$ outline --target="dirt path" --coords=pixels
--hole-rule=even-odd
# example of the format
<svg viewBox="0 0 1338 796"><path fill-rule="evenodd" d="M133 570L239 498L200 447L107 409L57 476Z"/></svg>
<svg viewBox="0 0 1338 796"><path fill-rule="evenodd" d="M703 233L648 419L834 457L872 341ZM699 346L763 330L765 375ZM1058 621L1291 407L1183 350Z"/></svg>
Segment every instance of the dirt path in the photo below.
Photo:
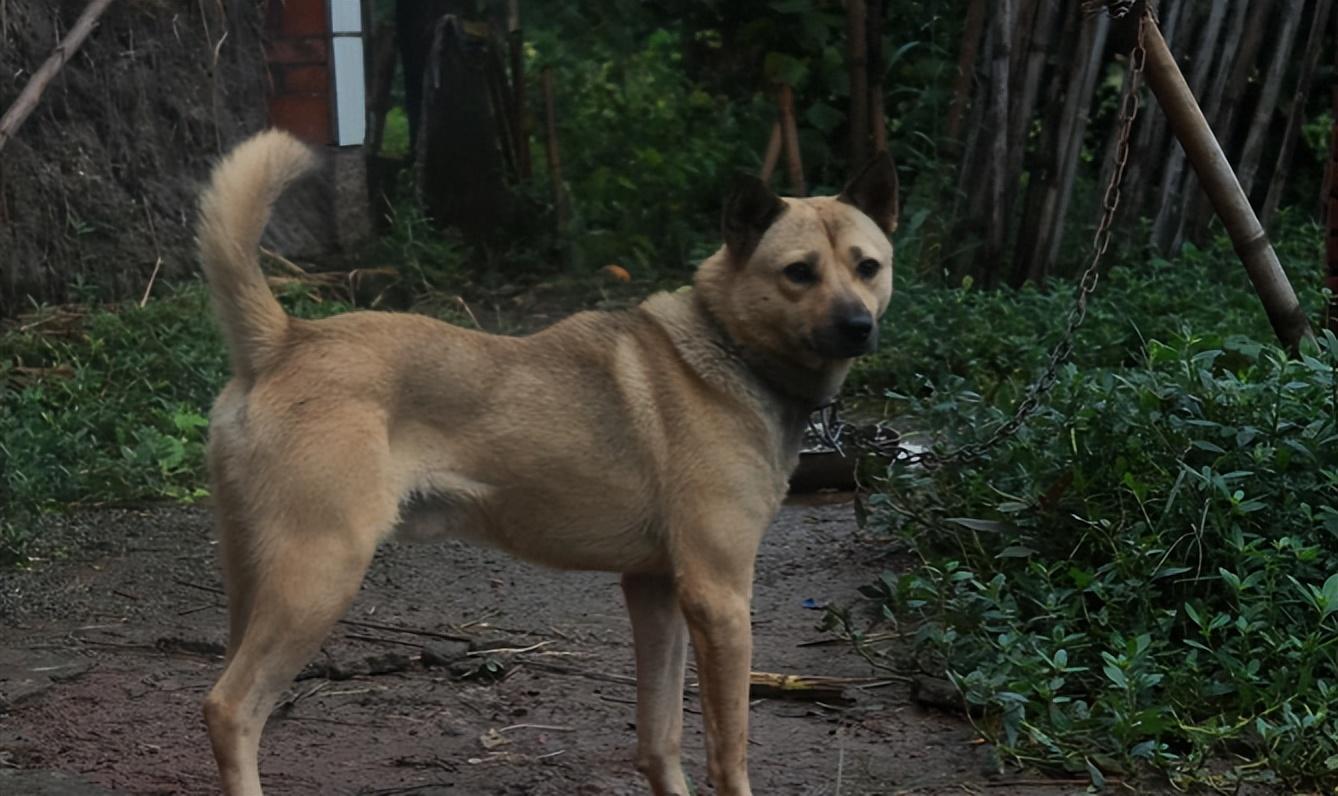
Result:
<svg viewBox="0 0 1338 796"><path fill-rule="evenodd" d="M457 662L436 669L394 658L378 662L392 673L301 679L291 691L296 701L269 724L262 753L262 774L274 794L633 794L645 791L630 762L634 735L629 632L615 575L549 572L512 561L499 554L454 544L388 546L378 557L349 618L439 631L469 623L466 633L520 647L544 645L520 656L496 655L510 667L500 683L455 677L489 656L460 657L464 646L443 641L438 653ZM217 787L198 706L221 666L215 651L225 633L207 511L188 507L86 514L64 518L45 546L55 555L63 546L80 554L39 564L30 573L0 572L0 705L10 699L9 714L0 713L0 790L16 793L213 793ZM902 685L860 691L854 706L842 708L782 700L759 700L752 710L752 776L758 794L955 794L987 786L986 760L965 723L912 706ZM879 547L857 537L849 503L787 505L766 539L757 568L755 670L859 677L873 674L868 665L842 645L798 646L824 637L815 628L822 612L804 608L804 600L849 602L876 569ZM321 659L347 668L374 655L418 656L425 638L364 626L340 625ZM684 750L691 779L703 781L704 759L697 700L690 692ZM995 782L990 794L1081 793L1082 786L1005 786ZM76 791L74 777L95 787Z"/></svg>

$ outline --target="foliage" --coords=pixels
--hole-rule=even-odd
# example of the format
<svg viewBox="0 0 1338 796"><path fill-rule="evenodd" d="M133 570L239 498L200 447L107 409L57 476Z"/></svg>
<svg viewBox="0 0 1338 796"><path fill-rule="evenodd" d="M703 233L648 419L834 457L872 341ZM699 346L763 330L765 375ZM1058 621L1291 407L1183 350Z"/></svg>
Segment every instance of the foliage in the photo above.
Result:
<svg viewBox="0 0 1338 796"><path fill-rule="evenodd" d="M714 241L723 186L735 169L756 168L758 142L765 142L766 127L757 108L747 103L731 103L684 78L678 32L668 29L655 29L636 42L629 52L619 53L605 41L585 39L580 46L542 28L532 33L534 69L552 68L556 87L558 130L565 186L573 209L569 239L573 267L585 270L618 263L635 272L649 268L677 270L709 252L701 247ZM552 195L543 147L536 142L536 195Z"/></svg>
<svg viewBox="0 0 1338 796"><path fill-rule="evenodd" d="M1191 252L1179 261L1115 270L1080 337L1078 364L1066 367L1045 408L1017 435L971 464L931 470L893 466L871 501L877 524L910 548L918 561L902 576L886 576L865 590L887 615L913 619L921 662L946 671L970 702L986 711L980 730L1015 758L1101 778L1151 764L1180 783L1237 777L1279 781L1296 788L1338 778L1338 514L1332 504L1338 481L1338 341L1331 336L1298 360L1273 347L1252 293L1221 265L1220 252ZM961 288L938 292L916 291L884 331L896 347L863 373L864 384L891 385L885 410L955 442L982 439L1007 416L1046 352L1041 330L1053 330L1072 299L1063 292L981 293ZM1304 228L1280 249L1312 252L1318 235Z"/></svg>
<svg viewBox="0 0 1338 796"><path fill-rule="evenodd" d="M47 308L25 318L23 324L0 335L0 489L0 563L20 557L37 513L54 508L158 499L193 500L203 495L203 455L208 406L226 379L226 351L209 318L206 295L201 284L176 290L141 307L132 302L104 307ZM347 308L335 302L316 303L300 292L289 297L289 311L309 318ZM57 334L48 325L61 325Z"/></svg>

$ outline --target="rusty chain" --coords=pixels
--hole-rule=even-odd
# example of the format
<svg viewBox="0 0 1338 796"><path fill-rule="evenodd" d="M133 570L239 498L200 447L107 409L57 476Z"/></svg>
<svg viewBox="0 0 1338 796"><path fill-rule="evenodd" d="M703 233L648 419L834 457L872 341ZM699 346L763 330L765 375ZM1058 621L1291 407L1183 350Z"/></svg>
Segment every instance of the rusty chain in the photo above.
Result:
<svg viewBox="0 0 1338 796"><path fill-rule="evenodd" d="M1072 354L1075 334L1086 318L1088 300L1099 282L1101 262L1109 247L1112 228L1120 199L1121 186L1129 155L1132 127L1140 106L1139 90L1146 58L1144 43L1145 26L1150 22L1145 12L1139 19L1135 44L1130 55L1130 74L1122 99L1120 111L1121 127L1116 151L1115 166L1103 196L1103 213L1093 239L1091 261L1079 280L1075 303L1068 316L1063 336L1051 351L1044 371L1030 386L1012 416L983 441L966 444L942 454L930 449L913 451L906 448L896 433L881 427L859 442L864 449L887 457L902 464L935 467L978 459L1001 442L1013 436L1041 406L1041 402L1057 382L1060 368ZM839 405L834 403L820 409L810 426L823 443L839 451L846 426L839 418ZM1117 0L1107 7L1112 17L1120 18L1129 10Z"/></svg>

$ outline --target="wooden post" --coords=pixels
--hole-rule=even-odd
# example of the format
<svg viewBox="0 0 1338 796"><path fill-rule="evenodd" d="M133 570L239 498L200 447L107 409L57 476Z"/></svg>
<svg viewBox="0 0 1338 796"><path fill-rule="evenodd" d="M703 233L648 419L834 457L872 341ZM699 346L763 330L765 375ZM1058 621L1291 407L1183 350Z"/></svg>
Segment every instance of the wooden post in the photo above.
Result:
<svg viewBox="0 0 1338 796"><path fill-rule="evenodd" d="M71 29L40 68L33 75L18 97L0 119L0 149L4 148L34 109L50 81L75 54L92 31L97 22L112 0L93 0L86 7Z"/></svg>
<svg viewBox="0 0 1338 796"><path fill-rule="evenodd" d="M801 157L797 137L797 127L795 116L793 93L789 84L781 84L779 92L779 106L781 121L783 143L786 157L789 179L793 196L806 196L806 187Z"/></svg>
<svg viewBox="0 0 1338 796"><path fill-rule="evenodd" d="M1313 336L1307 319L1268 239L1229 163L1155 23L1148 19L1145 23L1146 71L1148 82L1217 213L1222 220L1256 290L1277 336L1289 348L1295 349L1302 339Z"/></svg>
<svg viewBox="0 0 1338 796"><path fill-rule="evenodd" d="M550 178L553 188L554 200L559 234L565 235L568 224L568 208L562 178L557 130L554 92L552 70L552 66L543 68L542 77L542 89L544 97L546 141L546 149Z"/></svg>

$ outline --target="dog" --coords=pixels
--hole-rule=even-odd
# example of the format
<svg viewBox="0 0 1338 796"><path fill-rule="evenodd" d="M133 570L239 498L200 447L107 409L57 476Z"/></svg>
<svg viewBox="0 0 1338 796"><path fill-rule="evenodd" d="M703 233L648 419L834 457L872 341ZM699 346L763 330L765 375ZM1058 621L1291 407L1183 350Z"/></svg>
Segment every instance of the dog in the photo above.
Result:
<svg viewBox="0 0 1338 796"><path fill-rule="evenodd" d="M529 337L495 336L408 313L352 312L316 321L288 317L270 291L258 263L259 243L275 199L319 162L309 147L273 129L241 143L218 163L202 196L196 237L217 320L228 348L232 376L211 411L208 459L228 606L229 637L224 671L204 702L204 717L226 794L261 795L257 756L262 730L277 699L350 605L379 544L388 538L473 540L548 567L619 572L631 622L637 683L635 764L657 796L689 793L680 758L684 670L689 638L698 664L709 776L718 794L750 794L746 759L751 642L749 613L756 551L786 492L809 414L835 396L855 357L873 351L892 290L892 234L900 211L895 163L883 152L835 197L780 198L756 177L739 177L724 206L721 248L698 266L691 288L651 296L633 310L579 313Z"/></svg>

